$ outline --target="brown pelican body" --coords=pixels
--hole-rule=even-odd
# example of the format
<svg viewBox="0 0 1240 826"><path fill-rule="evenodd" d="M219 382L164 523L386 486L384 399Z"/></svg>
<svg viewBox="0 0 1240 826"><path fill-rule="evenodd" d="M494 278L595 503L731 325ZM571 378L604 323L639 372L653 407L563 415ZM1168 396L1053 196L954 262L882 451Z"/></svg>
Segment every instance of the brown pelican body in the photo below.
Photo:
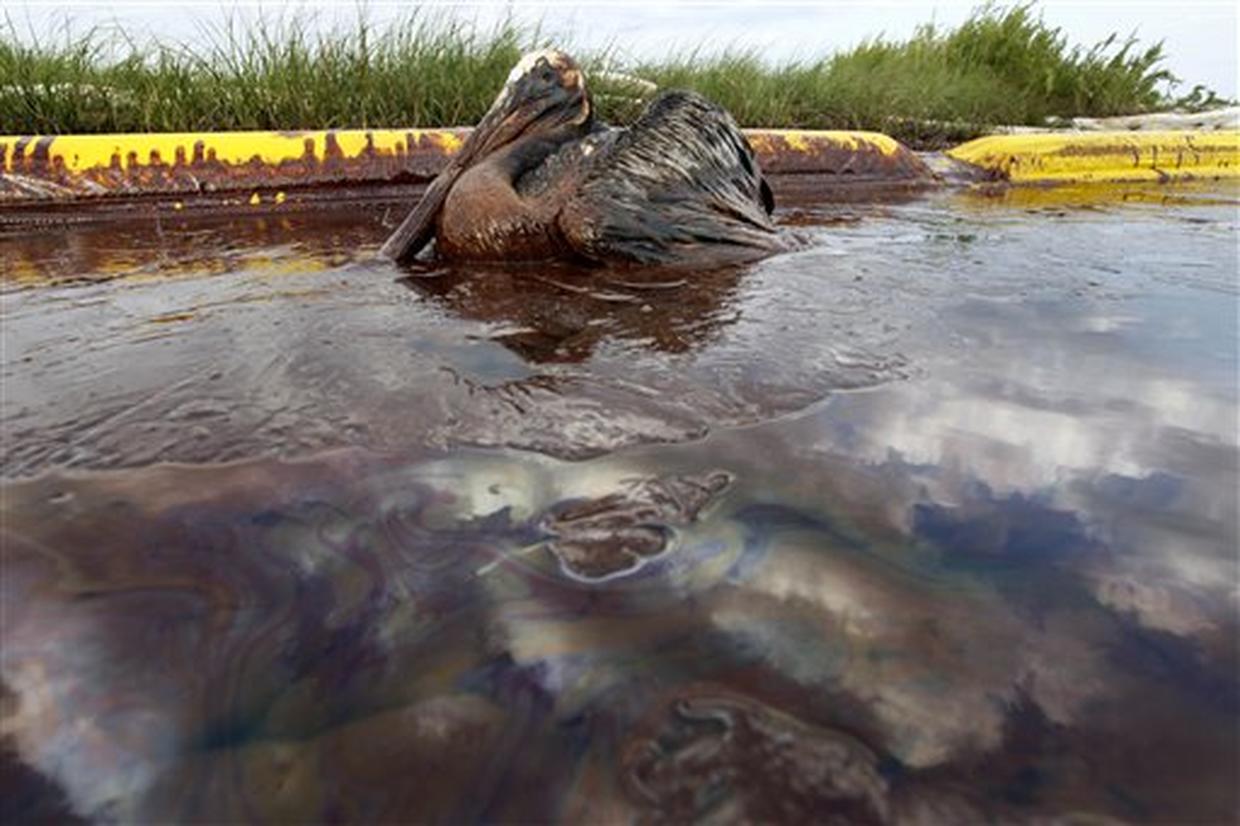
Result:
<svg viewBox="0 0 1240 826"><path fill-rule="evenodd" d="M781 248L771 217L774 202L749 144L727 112L692 92L661 93L631 127L617 130L596 123L582 73L573 60L561 52L550 50L524 56L490 110L382 250L401 263L412 259L434 237L438 254L451 259L505 261L574 258L603 263L715 265L760 257Z"/></svg>

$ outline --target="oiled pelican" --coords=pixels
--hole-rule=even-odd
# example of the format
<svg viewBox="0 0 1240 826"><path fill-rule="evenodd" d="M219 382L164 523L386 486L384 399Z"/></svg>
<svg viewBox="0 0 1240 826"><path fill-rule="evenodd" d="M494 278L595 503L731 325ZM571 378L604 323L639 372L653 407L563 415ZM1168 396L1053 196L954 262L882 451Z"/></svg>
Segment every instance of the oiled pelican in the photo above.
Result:
<svg viewBox="0 0 1240 826"><path fill-rule="evenodd" d="M760 257L781 248L771 216L774 201L749 144L727 112L693 92L675 91L660 94L630 128L616 130L597 123L581 69L566 53L545 49L522 57L489 111L383 248L383 253L401 262L411 260L434 236L438 255L464 260L535 260L566 257L601 262L713 265Z"/></svg>

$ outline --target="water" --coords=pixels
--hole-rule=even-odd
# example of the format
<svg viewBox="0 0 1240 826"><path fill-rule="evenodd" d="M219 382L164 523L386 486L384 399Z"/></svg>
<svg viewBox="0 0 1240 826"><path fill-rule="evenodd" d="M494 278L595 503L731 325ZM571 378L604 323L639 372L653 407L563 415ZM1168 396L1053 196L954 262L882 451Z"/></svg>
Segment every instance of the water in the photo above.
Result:
<svg viewBox="0 0 1240 826"><path fill-rule="evenodd" d="M1102 193L1064 190L993 199L947 193L901 203L797 205L782 215L814 244L745 269L701 274L586 274L558 268L398 271L372 259L383 234L380 209L272 218L97 225L23 233L0 245L5 273L3 679L4 817L138 821L655 821L1024 822L1229 822L1240 803L1237 668L1237 192L1140 188Z"/></svg>

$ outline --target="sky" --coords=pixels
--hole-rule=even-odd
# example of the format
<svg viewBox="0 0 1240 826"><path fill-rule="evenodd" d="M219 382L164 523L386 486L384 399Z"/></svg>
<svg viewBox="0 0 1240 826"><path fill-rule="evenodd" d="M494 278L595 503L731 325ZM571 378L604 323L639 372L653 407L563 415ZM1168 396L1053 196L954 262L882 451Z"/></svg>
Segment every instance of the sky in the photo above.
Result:
<svg viewBox="0 0 1240 826"><path fill-rule="evenodd" d="M731 2L584 2L431 2L421 4L489 26L508 13L580 48L612 46L632 58L658 57L676 47L714 49L730 45L757 48L774 60L821 56L879 34L891 39L907 38L918 24L933 21L949 27L963 21L978 4L977 0L903 0L745 3ZM1139 0L1044 0L1035 6L1047 22L1063 29L1073 43L1092 44L1114 32L1124 36L1135 32L1145 44L1164 40L1170 70L1185 81L1182 92L1201 82L1228 98L1238 96L1238 7L1234 0L1186 0L1182 2ZM316 18L321 26L356 15L357 4L301 0L147 0L72 0L51 4L41 0L3 0L4 13L19 27L45 30L50 21L69 18L76 27L116 22L132 35L154 34L192 43L204 22L219 21L227 11L245 19L286 14ZM377 23L404 15L416 4L389 0L364 1L369 17Z"/></svg>

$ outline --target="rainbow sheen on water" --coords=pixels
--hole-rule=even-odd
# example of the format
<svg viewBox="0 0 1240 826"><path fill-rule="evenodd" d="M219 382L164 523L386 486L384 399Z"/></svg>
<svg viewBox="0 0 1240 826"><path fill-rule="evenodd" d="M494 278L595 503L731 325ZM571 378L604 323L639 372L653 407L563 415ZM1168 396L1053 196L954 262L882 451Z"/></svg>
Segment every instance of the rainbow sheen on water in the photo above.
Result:
<svg viewBox="0 0 1240 826"><path fill-rule="evenodd" d="M49 228L0 246L6 281L1 661L4 821L461 822L1225 822L1236 809L1240 758L1237 643L1237 295L1235 192L1211 190L1169 205L1142 189L1131 198L1004 201L945 195L900 203L800 205L782 216L815 244L748 268L679 280L545 269L398 272L369 258L384 234L375 211L290 218L288 225L191 221L170 230Z"/></svg>

